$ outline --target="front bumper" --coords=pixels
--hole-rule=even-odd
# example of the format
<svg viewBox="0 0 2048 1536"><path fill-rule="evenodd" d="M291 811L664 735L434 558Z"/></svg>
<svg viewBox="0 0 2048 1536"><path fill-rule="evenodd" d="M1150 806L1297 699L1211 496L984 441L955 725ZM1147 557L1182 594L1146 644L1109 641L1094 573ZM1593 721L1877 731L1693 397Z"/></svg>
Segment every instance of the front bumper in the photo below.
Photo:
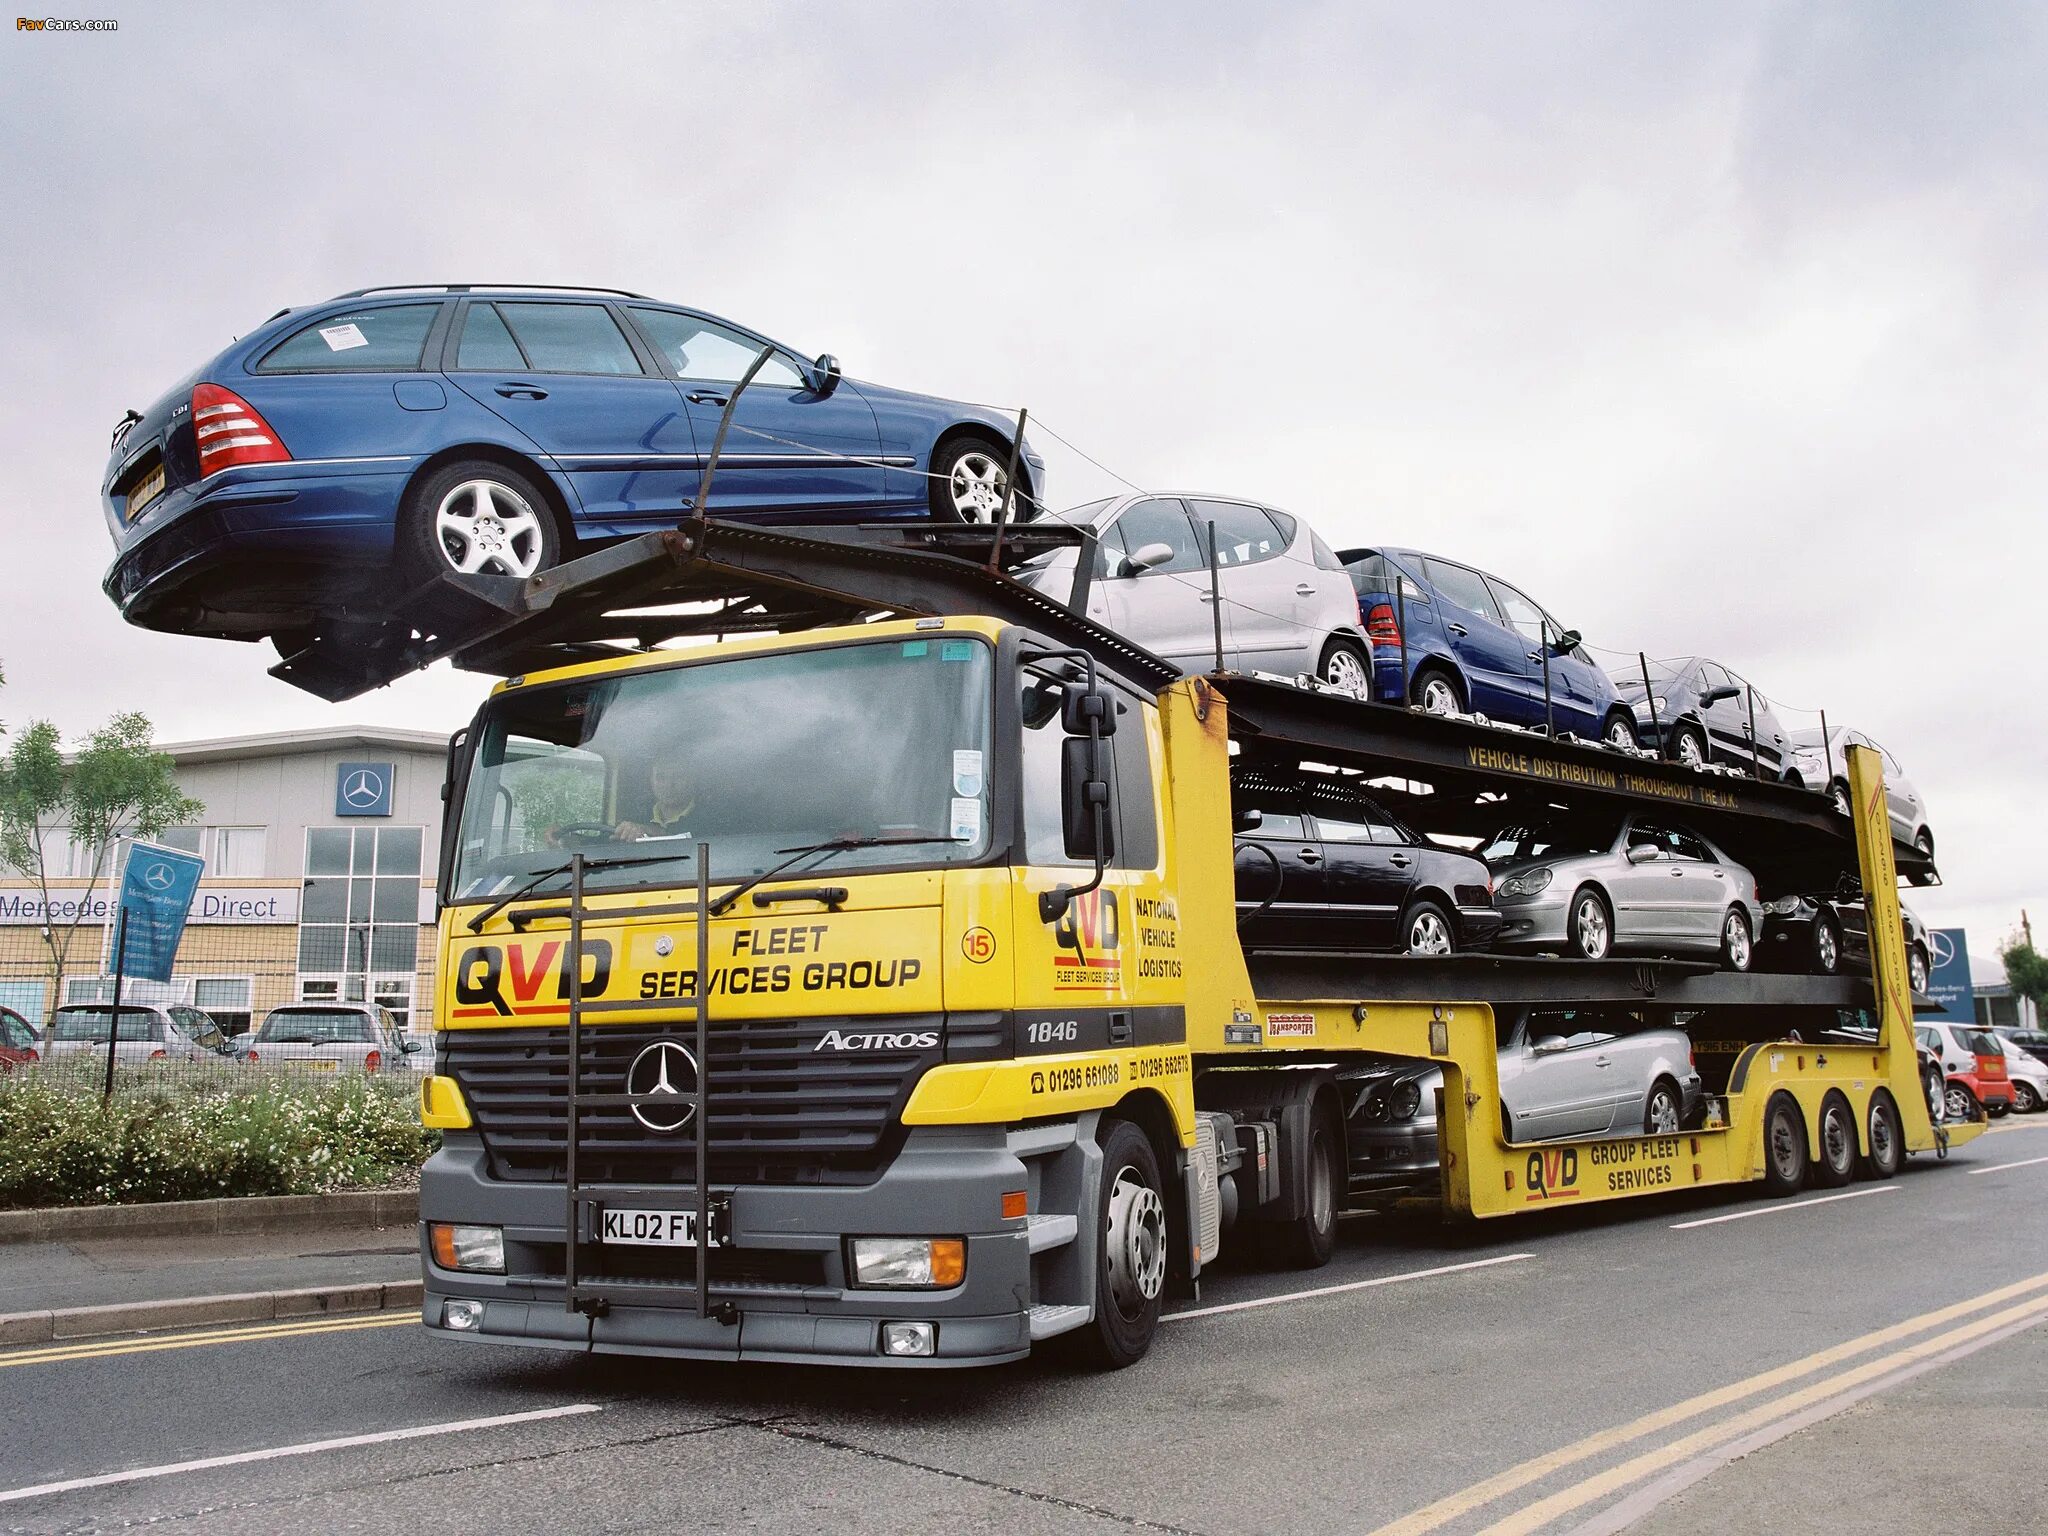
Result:
<svg viewBox="0 0 2048 1536"><path fill-rule="evenodd" d="M497 1181L476 1136L453 1133L422 1171L421 1220L495 1224L505 1229L507 1274L483 1275L441 1269L421 1241L425 1288L422 1322L439 1330L445 1300L464 1297L484 1302L481 1327L449 1336L487 1342L679 1358L938 1367L992 1364L1021 1358L1030 1350L1033 1285L1030 1222L1001 1216L1004 1193L1035 1187L1002 1127L918 1128L910 1130L903 1149L873 1182L859 1186L719 1185L730 1198L730 1241L712 1252L711 1300L735 1308L736 1322L698 1318L694 1306L635 1303L635 1276L609 1274L614 1262L674 1261L675 1273L659 1283L687 1286L694 1263L693 1249L609 1249L598 1243L579 1244L580 1289L599 1291L610 1309L591 1318L566 1310L563 1278L566 1196L562 1185ZM846 1283L848 1235L963 1236L967 1245L965 1280L948 1291L857 1290ZM935 1354L923 1358L886 1357L879 1352L882 1322L926 1320L935 1324ZM615 1203L626 1208L651 1203L622 1190Z"/></svg>
<svg viewBox="0 0 2048 1536"><path fill-rule="evenodd" d="M1354 1197L1412 1189L1420 1185L1434 1186L1439 1176L1440 1153L1437 1126L1434 1120L1396 1124L1362 1124L1355 1119L1347 1127L1349 1189Z"/></svg>
<svg viewBox="0 0 2048 1536"><path fill-rule="evenodd" d="M1562 950L1566 945L1569 890L1554 896L1547 891L1535 898L1503 900L1496 895L1496 908L1502 920L1493 947L1500 950Z"/></svg>

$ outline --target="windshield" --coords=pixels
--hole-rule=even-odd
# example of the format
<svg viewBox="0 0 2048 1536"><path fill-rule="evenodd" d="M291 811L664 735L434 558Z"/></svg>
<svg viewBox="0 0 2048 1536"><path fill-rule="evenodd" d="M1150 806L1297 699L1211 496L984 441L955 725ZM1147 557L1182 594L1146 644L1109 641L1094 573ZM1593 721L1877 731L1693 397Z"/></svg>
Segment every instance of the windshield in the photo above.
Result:
<svg viewBox="0 0 2048 1536"><path fill-rule="evenodd" d="M454 901L501 895L582 851L592 859L674 856L674 862L591 870L585 882L592 890L694 879L697 846L709 844L714 881L737 881L781 863L781 850L832 839L934 837L935 846L850 849L829 860L834 870L972 862L989 846L988 773L993 664L989 647L978 638L936 634L685 665L506 692L488 707L469 777L451 888Z"/></svg>
<svg viewBox="0 0 2048 1536"><path fill-rule="evenodd" d="M1635 667L1624 666L1612 672L1610 679L1621 697L1628 699L1640 699L1646 695L1640 663ZM1685 658L1674 662L1648 661L1648 670L1651 683L1660 690L1690 669L1693 658Z"/></svg>
<svg viewBox="0 0 2048 1536"><path fill-rule="evenodd" d="M67 1007L58 1011L52 1021L51 1036L56 1041L106 1040L111 1007ZM120 1015L118 1040L132 1042L155 1039L154 1015L150 1011L122 1008Z"/></svg>
<svg viewBox="0 0 2048 1536"><path fill-rule="evenodd" d="M1603 853L1612 849L1618 824L1610 819L1557 819L1526 825L1509 825L1498 830L1479 851L1479 857L1490 864L1528 859L1555 858Z"/></svg>
<svg viewBox="0 0 2048 1536"><path fill-rule="evenodd" d="M351 1009L292 1008L275 1010L266 1018L255 1038L259 1044L310 1044L340 1042L364 1042L374 1040L374 1033L367 1018L358 1011Z"/></svg>

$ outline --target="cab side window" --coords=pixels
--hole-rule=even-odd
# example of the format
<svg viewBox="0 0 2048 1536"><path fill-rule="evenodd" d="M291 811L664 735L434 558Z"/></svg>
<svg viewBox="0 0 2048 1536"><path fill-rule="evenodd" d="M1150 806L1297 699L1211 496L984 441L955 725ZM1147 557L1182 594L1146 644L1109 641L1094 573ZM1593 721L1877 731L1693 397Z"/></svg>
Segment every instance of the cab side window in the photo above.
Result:
<svg viewBox="0 0 2048 1536"><path fill-rule="evenodd" d="M1027 668L1020 696L1024 861L1034 866L1078 866L1089 862L1068 857L1065 851L1061 780L1064 733L1060 708L1060 679ZM1115 868L1153 868L1159 860L1159 836L1145 715L1135 702L1112 687L1118 713L1116 734L1108 738L1114 844L1109 866Z"/></svg>

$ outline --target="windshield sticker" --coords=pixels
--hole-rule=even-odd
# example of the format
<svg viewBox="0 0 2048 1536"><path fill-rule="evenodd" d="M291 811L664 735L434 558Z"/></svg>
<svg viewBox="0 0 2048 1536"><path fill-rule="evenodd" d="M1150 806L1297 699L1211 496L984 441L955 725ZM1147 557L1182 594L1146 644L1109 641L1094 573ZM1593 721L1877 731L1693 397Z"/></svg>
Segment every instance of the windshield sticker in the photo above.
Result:
<svg viewBox="0 0 2048 1536"><path fill-rule="evenodd" d="M369 346L368 341L355 323L346 323L339 325L320 328L319 333L332 352L339 352Z"/></svg>
<svg viewBox="0 0 2048 1536"><path fill-rule="evenodd" d="M901 649L901 655L906 658L920 658L929 654L929 643L924 641L909 641L903 643Z"/></svg>
<svg viewBox="0 0 2048 1536"><path fill-rule="evenodd" d="M974 642L962 640L946 640L941 644L941 660L945 662L956 662L971 661L975 653Z"/></svg>
<svg viewBox="0 0 2048 1536"><path fill-rule="evenodd" d="M953 840L961 842L978 842L981 836L982 808L979 798L959 796L952 799L950 836Z"/></svg>
<svg viewBox="0 0 2048 1536"><path fill-rule="evenodd" d="M984 790L983 755L980 749L955 749L952 755L953 793L958 796L979 798Z"/></svg>

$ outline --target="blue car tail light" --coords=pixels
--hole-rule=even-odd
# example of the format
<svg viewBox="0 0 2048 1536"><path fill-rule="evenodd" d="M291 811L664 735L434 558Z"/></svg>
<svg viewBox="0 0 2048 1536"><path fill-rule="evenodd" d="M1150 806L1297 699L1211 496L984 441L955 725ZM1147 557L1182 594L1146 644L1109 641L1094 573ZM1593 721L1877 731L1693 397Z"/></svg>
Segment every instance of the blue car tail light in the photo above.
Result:
<svg viewBox="0 0 2048 1536"><path fill-rule="evenodd" d="M191 409L201 478L238 465L290 461L292 456L278 435L257 411L233 392L215 384L201 383L192 390Z"/></svg>

